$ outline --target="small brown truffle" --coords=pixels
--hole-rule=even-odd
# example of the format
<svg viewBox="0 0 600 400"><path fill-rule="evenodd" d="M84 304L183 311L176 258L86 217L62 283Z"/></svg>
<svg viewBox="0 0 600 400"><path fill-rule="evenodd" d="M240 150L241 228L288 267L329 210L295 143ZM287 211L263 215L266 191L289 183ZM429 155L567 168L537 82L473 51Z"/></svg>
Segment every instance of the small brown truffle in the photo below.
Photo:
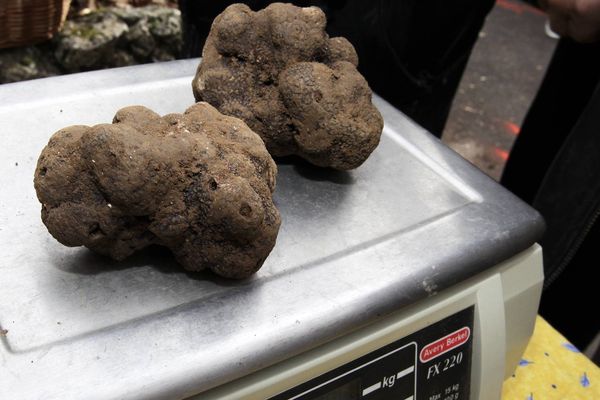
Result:
<svg viewBox="0 0 600 400"><path fill-rule="evenodd" d="M275 244L280 222L280 216L272 201L277 168L260 138L240 119L223 115L207 103L198 103L181 114L170 114L163 117L142 106L125 107L117 112L112 124L67 127L54 134L38 159L34 183L38 198L42 204L42 219L49 231L58 241L67 246L85 246L99 253L121 260L152 243L168 247L186 270L197 271L208 268L220 275L231 278L245 278L259 269Z"/></svg>
<svg viewBox="0 0 600 400"><path fill-rule="evenodd" d="M296 154L316 165L343 170L356 168L365 161L378 144L383 127L382 117L371 101L372 93L367 83L357 70L358 58L352 45L344 38L329 38L325 30L326 20L324 13L317 7L300 8L289 4L275 3L260 11L254 12L244 4L231 5L215 19L203 50L203 56L192 85L196 100L209 102L225 114L241 118L263 138L270 153L275 156Z"/></svg>

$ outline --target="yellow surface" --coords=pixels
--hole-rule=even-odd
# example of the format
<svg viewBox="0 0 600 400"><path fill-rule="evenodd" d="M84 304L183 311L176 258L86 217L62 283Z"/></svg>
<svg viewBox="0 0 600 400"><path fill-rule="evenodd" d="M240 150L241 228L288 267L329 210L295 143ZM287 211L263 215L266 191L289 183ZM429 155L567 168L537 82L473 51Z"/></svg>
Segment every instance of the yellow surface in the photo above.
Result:
<svg viewBox="0 0 600 400"><path fill-rule="evenodd" d="M556 399L573 400L600 400L600 369L584 355L572 345L543 319L538 316L536 322L534 333L528 346L513 376L505 380L502 400L552 400Z"/></svg>

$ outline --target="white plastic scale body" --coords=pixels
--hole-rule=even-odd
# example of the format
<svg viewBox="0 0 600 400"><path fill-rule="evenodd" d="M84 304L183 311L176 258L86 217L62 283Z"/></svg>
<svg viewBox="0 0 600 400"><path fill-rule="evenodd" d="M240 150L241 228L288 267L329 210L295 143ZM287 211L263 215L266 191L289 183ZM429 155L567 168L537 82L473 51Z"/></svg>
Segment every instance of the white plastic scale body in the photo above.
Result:
<svg viewBox="0 0 600 400"><path fill-rule="evenodd" d="M534 247L469 281L412 306L385 319L313 350L194 398L199 399L317 399L322 400L387 399L413 400L500 399L503 380L512 374L532 333L543 280L540 246Z"/></svg>
<svg viewBox="0 0 600 400"><path fill-rule="evenodd" d="M52 133L66 125L108 123L120 107L141 103L162 114L184 111L193 101L190 84L198 59L101 71L0 86L0 118L4 144L0 148L0 284L3 292L0 312L0 397L15 399L320 399L385 399L416 400L499 399L503 380L513 372L532 332L543 281L541 250L536 244L544 228L539 215L381 99L374 99L386 122L380 146L360 168L346 173L319 169L303 163L280 162L275 200L283 219L276 246L261 270L250 281L230 282L208 274L186 274L166 252L150 250L118 264L79 248L66 248L55 241L43 226L32 182L36 159Z"/></svg>

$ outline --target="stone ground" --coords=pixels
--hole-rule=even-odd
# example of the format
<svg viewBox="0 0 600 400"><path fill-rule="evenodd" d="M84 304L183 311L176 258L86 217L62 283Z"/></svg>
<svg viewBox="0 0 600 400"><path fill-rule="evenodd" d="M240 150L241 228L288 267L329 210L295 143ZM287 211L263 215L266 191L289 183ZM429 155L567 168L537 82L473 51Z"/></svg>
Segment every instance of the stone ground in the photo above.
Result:
<svg viewBox="0 0 600 400"><path fill-rule="evenodd" d="M515 0L498 0L493 10L489 15L471 56L457 94L442 138L444 142L494 179L499 179L506 160L523 119L535 95L556 44L556 40L548 37L544 31L546 16L540 11Z"/></svg>
<svg viewBox="0 0 600 400"><path fill-rule="evenodd" d="M457 94L443 137L443 141L494 179L498 179L524 116L537 90L556 42L544 34L545 14L516 0L497 0L496 6L488 17L471 57ZM98 10L92 11L80 8L71 10L69 19L61 32L50 41L39 45L0 51L0 83L95 69L177 59L182 43L180 15L174 0L97 0ZM105 5L127 4L151 4L144 7L105 7ZM79 0L79 3L87 4L90 0Z"/></svg>
<svg viewBox="0 0 600 400"><path fill-rule="evenodd" d="M546 16L538 10L525 5L517 0L497 0L496 6L488 17L468 64L453 105L442 139L448 145L495 180L499 179L513 143L518 134L520 126L541 82L557 42L546 35L544 31ZM600 367L600 332L584 353Z"/></svg>

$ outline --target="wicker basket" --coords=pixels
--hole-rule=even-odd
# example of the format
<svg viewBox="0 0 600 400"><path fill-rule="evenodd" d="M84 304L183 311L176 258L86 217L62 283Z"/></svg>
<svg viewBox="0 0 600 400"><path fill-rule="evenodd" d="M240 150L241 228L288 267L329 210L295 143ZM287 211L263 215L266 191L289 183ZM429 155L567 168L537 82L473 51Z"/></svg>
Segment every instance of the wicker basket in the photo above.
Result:
<svg viewBox="0 0 600 400"><path fill-rule="evenodd" d="M12 47L29 45L49 39L60 29L66 18L69 8L71 0L0 0L0 49Z"/></svg>

